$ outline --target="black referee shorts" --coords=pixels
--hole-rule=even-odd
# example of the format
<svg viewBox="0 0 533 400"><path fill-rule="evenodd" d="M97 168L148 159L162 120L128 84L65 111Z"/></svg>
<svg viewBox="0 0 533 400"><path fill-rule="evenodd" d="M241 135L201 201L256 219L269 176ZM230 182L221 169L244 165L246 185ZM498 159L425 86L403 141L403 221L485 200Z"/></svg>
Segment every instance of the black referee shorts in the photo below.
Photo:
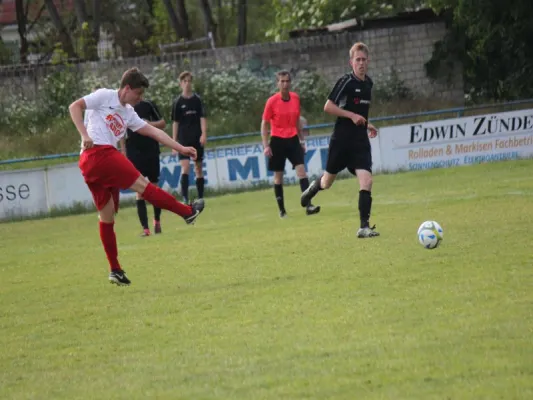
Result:
<svg viewBox="0 0 533 400"><path fill-rule="evenodd" d="M136 154L128 154L128 158L139 172L145 177L152 183L156 184L159 182L160 172L160 159L159 154L145 154L140 153Z"/></svg>
<svg viewBox="0 0 533 400"><path fill-rule="evenodd" d="M182 145L186 147L194 147L197 153L197 157L196 161L202 161L204 157L204 147L201 145L199 136L189 137L187 135L178 136L178 142ZM181 160L190 160L190 156L184 155L179 153L178 157L180 161Z"/></svg>
<svg viewBox="0 0 533 400"><path fill-rule="evenodd" d="M274 136L270 138L270 146L272 153L272 157L269 158L268 163L268 167L269 171L279 172L284 171L287 158L291 163L293 167L304 163L304 152L299 140L298 134L290 138L282 138Z"/></svg>
<svg viewBox="0 0 533 400"><path fill-rule="evenodd" d="M332 138L329 143L328 156L326 167L326 171L331 174L337 174L347 168L349 172L355 175L355 171L359 169L366 170L372 173L372 157L371 148L364 145L359 145L355 143L349 143Z"/></svg>

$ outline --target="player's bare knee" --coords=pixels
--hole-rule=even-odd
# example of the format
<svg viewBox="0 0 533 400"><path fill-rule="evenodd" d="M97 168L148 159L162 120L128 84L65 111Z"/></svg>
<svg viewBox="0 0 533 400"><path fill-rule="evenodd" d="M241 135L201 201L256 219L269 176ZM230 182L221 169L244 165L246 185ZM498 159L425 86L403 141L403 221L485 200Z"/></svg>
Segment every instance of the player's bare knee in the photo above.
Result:
<svg viewBox="0 0 533 400"><path fill-rule="evenodd" d="M110 199L104 207L100 210L99 211L99 218L101 222L108 223L114 223L115 207L114 202L112 198L110 198Z"/></svg>
<svg viewBox="0 0 533 400"><path fill-rule="evenodd" d="M203 171L202 164L200 163L196 164L195 165L195 176L198 178L202 178L203 176Z"/></svg>
<svg viewBox="0 0 533 400"><path fill-rule="evenodd" d="M299 179L302 179L307 177L307 174L305 168L303 164L301 164L296 166L295 165L296 174Z"/></svg>
<svg viewBox="0 0 533 400"><path fill-rule="evenodd" d="M146 178L141 175L137 179L134 183L130 188L131 190L136 192L139 193L144 193L145 190L149 182Z"/></svg>
<svg viewBox="0 0 533 400"><path fill-rule="evenodd" d="M179 163L181 164L181 173L184 174L189 174L190 170L190 164L189 160L183 160Z"/></svg>
<svg viewBox="0 0 533 400"><path fill-rule="evenodd" d="M360 179L360 186L361 190L364 190L371 191L373 180L371 175L366 175Z"/></svg>
<svg viewBox="0 0 533 400"><path fill-rule="evenodd" d="M274 172L274 184L278 185L283 183L283 172L279 171L275 171L277 172Z"/></svg>
<svg viewBox="0 0 533 400"><path fill-rule="evenodd" d="M329 189L332 185L333 182L328 180L322 180L321 183L321 188L325 190Z"/></svg>
<svg viewBox="0 0 533 400"><path fill-rule="evenodd" d="M321 178L320 184L321 188L325 190L330 188L332 185L336 177L337 176L332 174L326 173L324 173Z"/></svg>

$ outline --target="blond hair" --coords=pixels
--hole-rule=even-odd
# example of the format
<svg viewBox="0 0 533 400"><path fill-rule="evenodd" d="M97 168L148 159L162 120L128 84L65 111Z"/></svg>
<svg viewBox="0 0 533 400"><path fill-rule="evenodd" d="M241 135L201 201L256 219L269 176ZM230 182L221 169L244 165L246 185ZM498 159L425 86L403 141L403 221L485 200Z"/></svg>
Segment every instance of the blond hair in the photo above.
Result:
<svg viewBox="0 0 533 400"><path fill-rule="evenodd" d="M369 50L367 45L361 42L356 42L351 48L349 52L350 59L352 59L355 53L355 52L360 51L364 52L368 58L369 52Z"/></svg>

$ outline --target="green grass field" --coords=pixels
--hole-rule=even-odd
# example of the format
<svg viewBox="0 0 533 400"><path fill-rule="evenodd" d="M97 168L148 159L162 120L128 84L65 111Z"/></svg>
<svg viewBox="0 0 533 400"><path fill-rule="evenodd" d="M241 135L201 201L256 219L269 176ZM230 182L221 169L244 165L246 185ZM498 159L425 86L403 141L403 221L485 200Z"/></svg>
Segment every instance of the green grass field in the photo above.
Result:
<svg viewBox="0 0 533 400"><path fill-rule="evenodd" d="M122 209L117 218L120 259L133 284L123 289L107 283L107 263L100 244L95 214L0 224L0 350L0 399L8 399L415 399L533 399L533 292L531 238L533 181L531 160L375 177L373 219L382 236L375 239L356 239L358 186L354 179L338 181L330 191L320 193L315 202L323 207L321 214L307 218L298 204L299 190L294 186L285 189L289 219L279 220L272 189L208 198L206 210L193 228L164 211L163 235L141 239L135 208ZM444 243L436 250L424 250L417 242L416 232L421 221L434 218L444 227Z"/></svg>

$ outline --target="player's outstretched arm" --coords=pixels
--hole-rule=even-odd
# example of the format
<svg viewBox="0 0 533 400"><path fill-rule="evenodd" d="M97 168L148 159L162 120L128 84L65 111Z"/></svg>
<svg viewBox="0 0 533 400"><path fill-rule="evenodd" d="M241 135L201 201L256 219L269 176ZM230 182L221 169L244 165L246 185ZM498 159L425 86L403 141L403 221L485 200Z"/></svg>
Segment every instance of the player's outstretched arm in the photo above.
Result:
<svg viewBox="0 0 533 400"><path fill-rule="evenodd" d="M164 129L166 126L166 121L163 119L159 119L161 120L153 121L146 121L146 122L154 127L158 128L159 129Z"/></svg>
<svg viewBox="0 0 533 400"><path fill-rule="evenodd" d="M347 118L352 120L356 125L363 125L366 123L366 119L359 115L349 111L345 110L338 106L331 100L327 100L324 107L324 111L329 114L334 116Z"/></svg>
<svg viewBox="0 0 533 400"><path fill-rule="evenodd" d="M190 156L192 159L196 159L196 149L192 147L185 147L169 137L165 132L149 124L145 124L141 129L137 130L137 133L151 138L157 141L163 145L177 151L182 154Z"/></svg>

